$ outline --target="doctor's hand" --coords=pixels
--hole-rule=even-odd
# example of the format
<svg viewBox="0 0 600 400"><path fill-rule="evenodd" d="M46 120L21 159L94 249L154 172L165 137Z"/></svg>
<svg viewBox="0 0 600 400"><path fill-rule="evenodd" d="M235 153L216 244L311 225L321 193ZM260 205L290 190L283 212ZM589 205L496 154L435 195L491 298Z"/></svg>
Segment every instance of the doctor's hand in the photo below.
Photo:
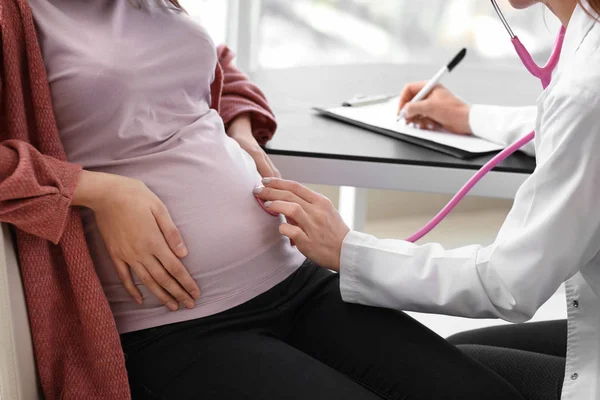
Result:
<svg viewBox="0 0 600 400"><path fill-rule="evenodd" d="M72 205L87 207L93 211L97 225L121 281L130 295L138 304L142 304L143 298L133 279L132 270L145 286L171 311L176 311L181 303L188 308L194 308L194 301L200 297L200 288L179 259L187 256L187 250L180 234L173 222L166 207L156 195L141 181L116 175L83 171L74 195Z"/></svg>
<svg viewBox="0 0 600 400"><path fill-rule="evenodd" d="M249 114L245 114L236 118L230 125L227 134L238 143L242 149L246 151L254 160L258 171L262 177L281 177L280 173L268 156L258 143L252 132L252 128L251 119Z"/></svg>
<svg viewBox="0 0 600 400"><path fill-rule="evenodd" d="M470 106L455 95L449 90L442 85L438 84L431 92L428 97L421 101L413 103L409 103L428 82L418 82L407 85L402 92L399 106L399 110L405 109L407 114L406 123L414 123L418 128L429 130L437 130L441 128L456 134L467 135L471 135L472 133L469 122Z"/></svg>
<svg viewBox="0 0 600 400"><path fill-rule="evenodd" d="M289 222L281 225L279 230L281 234L288 237L294 242L301 253L314 262L322 267L337 271L340 269L340 257L343 241L350 229L344 222L331 201L325 197L296 182L279 179L263 179L264 187L254 188L254 194L265 202L265 206L271 211L284 215Z"/></svg>

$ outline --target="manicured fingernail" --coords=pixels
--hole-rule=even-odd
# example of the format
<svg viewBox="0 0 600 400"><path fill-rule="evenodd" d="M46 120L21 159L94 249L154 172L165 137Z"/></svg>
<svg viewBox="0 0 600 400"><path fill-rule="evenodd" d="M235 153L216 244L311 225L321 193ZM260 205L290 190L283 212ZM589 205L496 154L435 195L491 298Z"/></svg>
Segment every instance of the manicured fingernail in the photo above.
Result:
<svg viewBox="0 0 600 400"><path fill-rule="evenodd" d="M176 303L169 301L166 305L168 309L170 309L172 311L176 311L180 308L179 307Z"/></svg>
<svg viewBox="0 0 600 400"><path fill-rule="evenodd" d="M194 290L190 293L192 297L196 300L198 300L200 297L200 292L196 290Z"/></svg>
<svg viewBox="0 0 600 400"><path fill-rule="evenodd" d="M271 183L273 179L271 178L264 178L263 180L262 178L262 183L266 185L270 184Z"/></svg>
<svg viewBox="0 0 600 400"><path fill-rule="evenodd" d="M254 194L261 194L263 192L264 188L263 186L258 186L254 188L253 191Z"/></svg>
<svg viewBox="0 0 600 400"><path fill-rule="evenodd" d="M268 201L264 203L264 207L266 208L270 208L272 206L272 202L270 201Z"/></svg>
<svg viewBox="0 0 600 400"><path fill-rule="evenodd" d="M194 302L190 300L186 300L184 303L185 307L189 309L193 309L195 307L195 303Z"/></svg>

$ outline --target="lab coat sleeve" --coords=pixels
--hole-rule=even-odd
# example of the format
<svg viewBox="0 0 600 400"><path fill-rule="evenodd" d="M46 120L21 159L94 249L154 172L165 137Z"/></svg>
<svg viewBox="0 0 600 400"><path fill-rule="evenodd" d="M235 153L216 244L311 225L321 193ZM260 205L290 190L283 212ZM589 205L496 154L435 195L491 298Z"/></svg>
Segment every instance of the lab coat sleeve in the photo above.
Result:
<svg viewBox="0 0 600 400"><path fill-rule="evenodd" d="M541 147L545 149L538 157L538 168L518 191L513 208L504 223L494 244L486 247L476 245L450 250L445 249L439 244L417 245L397 240L381 240L366 234L350 232L344 240L341 256L341 289L343 299L348 302L401 310L444 314L476 318L500 318L514 322L523 322L531 318L542 304L557 290L561 283L570 278L596 255L600 242L600 217L597 186L600 180L600 119L596 114L600 101L593 105L593 97L582 94L565 93L547 101L548 106L540 123L544 136Z"/></svg>
<svg viewBox="0 0 600 400"><path fill-rule="evenodd" d="M471 129L474 135L502 145L508 146L517 141L534 130L538 110L536 106L520 107L490 106L492 105L472 105L469 117L469 121ZM534 157L535 151L534 143L530 142L520 150Z"/></svg>

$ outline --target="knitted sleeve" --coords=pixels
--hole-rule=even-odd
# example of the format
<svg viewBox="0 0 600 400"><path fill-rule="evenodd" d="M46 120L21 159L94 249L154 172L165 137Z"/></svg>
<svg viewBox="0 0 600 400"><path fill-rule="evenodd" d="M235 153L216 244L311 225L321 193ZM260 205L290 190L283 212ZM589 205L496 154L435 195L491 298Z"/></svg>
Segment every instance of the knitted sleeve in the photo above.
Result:
<svg viewBox="0 0 600 400"><path fill-rule="evenodd" d="M243 73L233 65L235 55L230 49L223 45L218 47L218 56L219 62L223 75L223 84L219 108L220 114L226 126L240 115L249 113L251 117L253 134L261 145L266 144L273 136L276 130L277 126L274 115L263 92L253 83L249 80L248 76Z"/></svg>
<svg viewBox="0 0 600 400"><path fill-rule="evenodd" d="M31 145L23 141L17 140L7 140L0 143L0 221L12 224L23 231L51 241L56 244L60 241L68 220L72 197L78 182L81 166L61 161L42 154Z"/></svg>

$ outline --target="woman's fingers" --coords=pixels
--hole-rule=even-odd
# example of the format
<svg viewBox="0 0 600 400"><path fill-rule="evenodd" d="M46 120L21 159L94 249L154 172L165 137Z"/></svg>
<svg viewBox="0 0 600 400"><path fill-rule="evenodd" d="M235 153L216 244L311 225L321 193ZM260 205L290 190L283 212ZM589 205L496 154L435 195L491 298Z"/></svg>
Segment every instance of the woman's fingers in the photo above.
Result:
<svg viewBox="0 0 600 400"><path fill-rule="evenodd" d="M319 203L323 202L324 198L323 196L298 183L298 182L275 178L267 178L262 181L266 188L278 189L278 190L290 192L306 202L312 204Z"/></svg>
<svg viewBox="0 0 600 400"><path fill-rule="evenodd" d="M194 301L189 293L176 281L159 261L155 256L150 256L141 261L157 284L176 300L177 304L183 304L187 308L193 308L195 305Z"/></svg>
<svg viewBox="0 0 600 400"><path fill-rule="evenodd" d="M178 300L179 304L183 304L188 308L194 308L195 304L194 299L198 299L200 295L200 289L187 270L179 260L174 256L176 255L181 258L186 256L188 252L180 233L171 218L166 206L162 203L156 210L153 210L153 214L168 246L158 246L158 248L153 249L156 256L148 257L144 260L144 264L150 272L159 285L165 289ZM175 254L169 254L168 247Z"/></svg>
<svg viewBox="0 0 600 400"><path fill-rule="evenodd" d="M156 253L156 257L169 274L178 282L193 299L198 300L200 297L200 289L196 281L192 277L181 261L171 252L166 249L164 251Z"/></svg>
<svg viewBox="0 0 600 400"><path fill-rule="evenodd" d="M281 175L279 171L275 166L272 161L261 147L260 151L254 158L258 171L263 178L268 178L272 177L277 178L281 178Z"/></svg>
<svg viewBox="0 0 600 400"><path fill-rule="evenodd" d="M273 172L273 177L278 178L280 179L282 176L280 172L276 167L272 161L265 152L265 156L271 167Z"/></svg>
<svg viewBox="0 0 600 400"><path fill-rule="evenodd" d="M113 262L115 265L117 273L120 279L127 291L132 297L136 303L141 304L143 303L143 297L141 293L135 284L131 272L131 270L128 264L121 260L113 259Z"/></svg>
<svg viewBox="0 0 600 400"><path fill-rule="evenodd" d="M257 155L253 157L259 173L262 177L275 177L275 173L269 159L262 149Z"/></svg>
<svg viewBox="0 0 600 400"><path fill-rule="evenodd" d="M167 292L154 278L150 273L145 265L138 262L130 264L135 273L143 284L158 298L158 300L170 310L173 311L177 311L179 307L176 299Z"/></svg>
<svg viewBox="0 0 600 400"><path fill-rule="evenodd" d="M240 145L252 158L260 175L264 178L269 177L273 177L280 178L281 176L279 172L263 149L258 144L252 135L250 134L236 139Z"/></svg>
<svg viewBox="0 0 600 400"><path fill-rule="evenodd" d="M180 258L187 256L187 248L179 231L172 220L167 208L161 201L152 209L152 213L167 243L172 251Z"/></svg>

